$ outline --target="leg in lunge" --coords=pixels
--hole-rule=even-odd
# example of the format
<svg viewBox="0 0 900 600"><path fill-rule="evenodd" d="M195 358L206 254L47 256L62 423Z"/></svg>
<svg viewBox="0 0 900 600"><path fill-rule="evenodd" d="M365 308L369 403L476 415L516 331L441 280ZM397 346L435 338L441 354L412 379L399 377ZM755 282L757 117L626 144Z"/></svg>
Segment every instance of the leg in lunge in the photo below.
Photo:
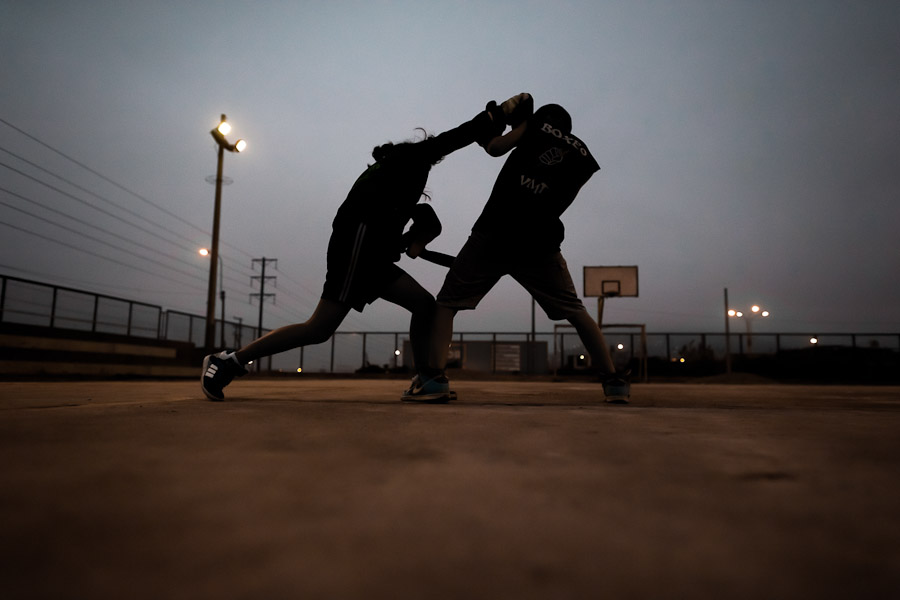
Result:
<svg viewBox="0 0 900 600"><path fill-rule="evenodd" d="M223 351L205 358L203 367L202 390L210 400L220 401L224 399L223 389L236 377L249 373L244 366L256 360L298 347L323 343L331 337L348 313L351 307L322 298L312 316L304 323L293 324L276 329L234 352Z"/></svg>
<svg viewBox="0 0 900 600"><path fill-rule="evenodd" d="M630 384L626 373L617 373L609 348L599 326L585 309L567 317L568 322L575 328L581 340L591 357L592 365L595 365L600 372L606 401L612 403L626 403L630 395Z"/></svg>
<svg viewBox="0 0 900 600"><path fill-rule="evenodd" d="M568 112L557 104L548 104L533 112L533 98L528 94L519 94L502 103L501 109L511 130L486 143L484 150L493 157L511 152L497 177L490 195L466 242L453 263L438 294L432 353L428 366L419 370L419 377L446 380L444 370L455 311L474 308L503 275L510 275L530 292L551 320L568 320L576 329L602 374L606 400L625 402L630 393L627 379L616 372L599 326L591 319L577 295L560 248L564 238L564 227L560 217L574 200L580 190L600 167L583 141L572 133L572 121Z"/></svg>

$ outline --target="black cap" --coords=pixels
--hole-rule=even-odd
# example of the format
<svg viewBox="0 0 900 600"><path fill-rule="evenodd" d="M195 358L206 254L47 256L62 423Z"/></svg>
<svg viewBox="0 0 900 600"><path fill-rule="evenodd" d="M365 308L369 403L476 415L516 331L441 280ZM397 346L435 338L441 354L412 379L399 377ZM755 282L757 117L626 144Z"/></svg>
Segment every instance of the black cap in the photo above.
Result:
<svg viewBox="0 0 900 600"><path fill-rule="evenodd" d="M536 121L549 123L564 133L570 133L572 128L572 122L571 117L567 111L561 106L556 104L548 104L541 107L534 113L533 117Z"/></svg>

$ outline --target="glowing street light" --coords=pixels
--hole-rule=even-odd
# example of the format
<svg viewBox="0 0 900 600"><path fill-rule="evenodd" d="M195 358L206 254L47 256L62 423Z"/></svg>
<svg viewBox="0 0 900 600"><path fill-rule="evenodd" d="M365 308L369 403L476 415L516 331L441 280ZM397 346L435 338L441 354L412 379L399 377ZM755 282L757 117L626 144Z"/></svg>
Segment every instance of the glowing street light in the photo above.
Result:
<svg viewBox="0 0 900 600"><path fill-rule="evenodd" d="M755 304L750 307L750 313L745 316L749 317L746 319L747 335L747 344L749 350L752 345L751 320L751 317L766 318L770 316L770 312L761 308L760 306ZM745 314L741 311L733 309L728 309L726 314L730 317L737 318L744 318Z"/></svg>
<svg viewBox="0 0 900 600"><path fill-rule="evenodd" d="M758 305L754 305L751 307L751 311L753 314L757 314L762 317L768 317L770 313L766 310L762 310Z"/></svg>
<svg viewBox="0 0 900 600"><path fill-rule="evenodd" d="M725 338L726 348L725 353L726 373L731 375L731 359L730 332L730 318L744 318L744 313L729 306L728 289L724 288L724 295L725 321ZM750 315L765 318L770 316L769 311L763 309L758 305L751 305ZM747 324L748 344L748 350L752 343L750 319L745 320Z"/></svg>
<svg viewBox="0 0 900 600"><path fill-rule="evenodd" d="M205 341L205 348L212 349L215 343L215 297L217 273L220 261L218 250L221 207L221 191L223 179L222 173L223 169L224 151L235 152L242 152L246 147L246 142L240 138L235 144L230 144L225 137L231 130L231 125L227 122L226 115L222 114L219 124L210 132L218 145L214 214L211 247L209 253L211 257L208 290ZM223 339L224 337L224 307L223 309ZM222 294L224 303L224 289Z"/></svg>

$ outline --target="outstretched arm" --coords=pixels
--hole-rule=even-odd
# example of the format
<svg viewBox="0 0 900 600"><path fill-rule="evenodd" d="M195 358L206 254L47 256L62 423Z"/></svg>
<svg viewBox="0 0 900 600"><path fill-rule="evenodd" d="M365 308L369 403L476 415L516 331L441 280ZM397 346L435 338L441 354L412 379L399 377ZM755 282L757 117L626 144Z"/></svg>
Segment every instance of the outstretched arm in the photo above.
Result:
<svg viewBox="0 0 900 600"><path fill-rule="evenodd" d="M500 106L506 121L513 128L504 135L496 137L484 146L486 151L490 156L499 157L508 152L518 144L525 132L527 123L533 112L533 97L528 93L521 93L506 100Z"/></svg>
<svg viewBox="0 0 900 600"><path fill-rule="evenodd" d="M527 128L527 121L523 121L522 123L502 136L497 136L488 143L485 149L488 154L494 157L498 157L504 155L519 143Z"/></svg>
<svg viewBox="0 0 900 600"><path fill-rule="evenodd" d="M506 126L503 111L494 103L489 103L487 108L469 121L429 139L421 142L421 149L429 153L429 162L436 162L445 156L474 142L484 145L494 137L502 133Z"/></svg>

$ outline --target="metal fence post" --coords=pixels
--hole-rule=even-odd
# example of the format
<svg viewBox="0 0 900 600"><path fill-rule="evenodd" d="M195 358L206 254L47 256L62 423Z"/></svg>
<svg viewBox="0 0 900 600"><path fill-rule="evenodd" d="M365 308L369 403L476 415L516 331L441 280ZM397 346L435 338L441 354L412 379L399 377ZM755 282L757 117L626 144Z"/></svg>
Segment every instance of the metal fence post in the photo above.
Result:
<svg viewBox="0 0 900 600"><path fill-rule="evenodd" d="M7 279L4 275L2 278L2 286L0 286L0 322L4 321L3 320L3 314L5 303L7 284Z"/></svg>
<svg viewBox="0 0 900 600"><path fill-rule="evenodd" d="M364 368L367 366L366 353L367 337L367 333L363 331L362 336L362 362L361 367Z"/></svg>
<svg viewBox="0 0 900 600"><path fill-rule="evenodd" d="M334 367L335 347L335 343L337 332L331 336L331 345L330 368L330 373L334 374Z"/></svg>
<svg viewBox="0 0 900 600"><path fill-rule="evenodd" d="M53 328L55 324L55 316L56 306L57 302L58 288L54 286L53 289L51 309L50 320L50 327Z"/></svg>

